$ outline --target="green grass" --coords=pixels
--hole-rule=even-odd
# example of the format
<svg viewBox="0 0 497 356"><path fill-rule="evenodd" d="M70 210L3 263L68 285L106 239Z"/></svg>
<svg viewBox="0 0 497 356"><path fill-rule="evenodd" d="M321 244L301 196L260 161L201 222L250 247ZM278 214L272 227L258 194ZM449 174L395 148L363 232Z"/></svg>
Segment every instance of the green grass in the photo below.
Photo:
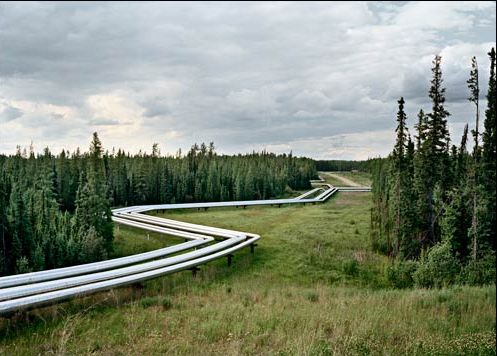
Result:
<svg viewBox="0 0 497 356"><path fill-rule="evenodd" d="M122 225L119 225L119 227L115 226L114 233L115 238L114 243L114 250L111 258L126 256L133 254L149 251L184 242L184 239L152 232L146 232L143 230Z"/></svg>
<svg viewBox="0 0 497 356"><path fill-rule="evenodd" d="M439 290L392 290L387 288L384 273L388 262L385 257L371 251L368 238L370 194L341 193L323 205L272 207L250 207L246 209L210 209L206 212L184 211L167 212L166 217L180 220L259 233L262 237L253 256L247 249L236 253L232 267L227 267L226 260L218 260L202 267L195 280L189 270L134 286L107 292L32 312L11 320L4 320L0 337L0 354L13 355L62 354L144 355L167 354L228 354L325 355L405 354L432 355L468 354L495 355L496 287L457 287ZM151 234L149 241L143 232L122 227L116 237L116 255L139 252L168 244L168 238Z"/></svg>

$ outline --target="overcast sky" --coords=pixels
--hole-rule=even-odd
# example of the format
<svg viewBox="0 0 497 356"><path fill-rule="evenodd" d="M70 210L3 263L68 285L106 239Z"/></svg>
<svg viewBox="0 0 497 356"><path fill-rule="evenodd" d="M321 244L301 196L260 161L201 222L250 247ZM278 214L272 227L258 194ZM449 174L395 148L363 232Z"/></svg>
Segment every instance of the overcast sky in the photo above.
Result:
<svg viewBox="0 0 497 356"><path fill-rule="evenodd" d="M106 149L121 147L134 153L140 149L150 152L153 142L159 143L162 153L174 153L178 148L187 149L195 142L215 142L219 152L234 153L265 149L276 152L290 152L319 159L361 159L389 153L394 137L396 100L404 95L410 124L414 124L416 112L421 108L429 112L428 92L431 62L435 54L442 54L450 126L454 141L459 142L464 123L474 121L466 85L471 57L475 55L479 60L483 94L486 94L488 67L487 53L496 40L496 2L427 3L423 2L233 3L141 3L0 3L0 153L14 153L17 145L28 146L32 140L37 151L47 146L57 153L62 149L87 148L92 132L98 131Z"/></svg>

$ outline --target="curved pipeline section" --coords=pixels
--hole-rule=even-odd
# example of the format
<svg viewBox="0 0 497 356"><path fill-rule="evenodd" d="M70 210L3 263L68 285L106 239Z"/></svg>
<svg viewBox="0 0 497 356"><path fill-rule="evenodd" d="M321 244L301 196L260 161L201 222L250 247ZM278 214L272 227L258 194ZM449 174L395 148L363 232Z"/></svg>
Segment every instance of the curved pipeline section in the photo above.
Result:
<svg viewBox="0 0 497 356"><path fill-rule="evenodd" d="M256 234L189 223L143 214L152 210L189 209L207 209L211 207L244 207L256 205L275 205L324 202L339 190L321 179L313 182L321 185L295 198L285 199L240 201L201 203L167 204L137 206L115 209L111 212L115 223L182 238L187 241L176 245L130 256L69 267L3 277L0 278L0 315L54 303L72 298L139 282L191 268L228 255L253 244L261 237ZM357 188L347 190L364 191Z"/></svg>

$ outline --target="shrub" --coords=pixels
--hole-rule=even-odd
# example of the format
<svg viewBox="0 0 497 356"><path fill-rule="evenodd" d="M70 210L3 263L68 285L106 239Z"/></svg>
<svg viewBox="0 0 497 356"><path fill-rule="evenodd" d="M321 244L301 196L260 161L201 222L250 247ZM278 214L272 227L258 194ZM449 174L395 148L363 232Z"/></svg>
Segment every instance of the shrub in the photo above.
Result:
<svg viewBox="0 0 497 356"><path fill-rule="evenodd" d="M166 310L171 308L172 306L172 302L170 298L168 297L164 297L161 299L161 303L160 303L163 308L166 309Z"/></svg>
<svg viewBox="0 0 497 356"><path fill-rule="evenodd" d="M82 235L81 242L81 252L80 256L81 262L86 263L103 260L107 259L107 253L105 247L105 242L102 236L101 236L93 226L88 229L88 231L82 232L79 233Z"/></svg>
<svg viewBox="0 0 497 356"><path fill-rule="evenodd" d="M470 260L461 273L462 281L471 285L478 285L495 283L496 279L496 259L495 254L489 251L480 258L475 260Z"/></svg>
<svg viewBox="0 0 497 356"><path fill-rule="evenodd" d="M27 257L23 256L16 261L16 272L19 273L27 273L32 271L29 265L29 261Z"/></svg>
<svg viewBox="0 0 497 356"><path fill-rule="evenodd" d="M395 288L409 288L413 286L414 282L413 275L416 270L418 266L417 262L409 260L405 261L399 260L395 260L387 269L387 278L391 286Z"/></svg>
<svg viewBox="0 0 497 356"><path fill-rule="evenodd" d="M455 282L460 272L460 267L458 261L454 255L448 242L444 242L434 245L428 252L427 257L422 259L417 270L413 273L413 278L416 285L422 287L433 287L438 288L449 285Z"/></svg>
<svg viewBox="0 0 497 356"><path fill-rule="evenodd" d="M319 300L319 296L316 292L312 291L307 291L305 294L305 298L311 302L317 302Z"/></svg>
<svg viewBox="0 0 497 356"><path fill-rule="evenodd" d="M355 259L349 259L351 260L344 261L342 264L342 268L344 273L350 276L355 276L358 274L359 270L359 265L357 260Z"/></svg>
<svg viewBox="0 0 497 356"><path fill-rule="evenodd" d="M372 246L373 251L375 251L386 255L389 251L389 246L384 237L379 232L372 229L370 229L371 246Z"/></svg>
<svg viewBox="0 0 497 356"><path fill-rule="evenodd" d="M155 297L145 297L140 300L140 305L144 308L148 308L152 306L157 305L157 298Z"/></svg>

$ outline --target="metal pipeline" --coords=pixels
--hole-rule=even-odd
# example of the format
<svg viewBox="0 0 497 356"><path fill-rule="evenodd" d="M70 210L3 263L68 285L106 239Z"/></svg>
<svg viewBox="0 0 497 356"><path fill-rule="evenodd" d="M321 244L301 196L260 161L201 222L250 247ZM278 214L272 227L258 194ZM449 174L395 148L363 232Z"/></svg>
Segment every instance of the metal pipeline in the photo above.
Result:
<svg viewBox="0 0 497 356"><path fill-rule="evenodd" d="M189 223L148 215L142 213L153 210L161 210L199 208L263 205L275 205L324 202L338 191L370 191L370 187L338 188L326 183L320 176L320 180L311 182L320 184L325 187L315 188L295 198L283 199L221 202L148 205L113 209L113 222L163 234L183 238L188 241L176 245L130 256L75 266L3 277L0 278L0 315L53 303L74 297L135 283L197 266L227 255L255 243L261 237L256 234ZM321 190L320 194L313 198L306 198ZM183 254L167 257L180 252Z"/></svg>

